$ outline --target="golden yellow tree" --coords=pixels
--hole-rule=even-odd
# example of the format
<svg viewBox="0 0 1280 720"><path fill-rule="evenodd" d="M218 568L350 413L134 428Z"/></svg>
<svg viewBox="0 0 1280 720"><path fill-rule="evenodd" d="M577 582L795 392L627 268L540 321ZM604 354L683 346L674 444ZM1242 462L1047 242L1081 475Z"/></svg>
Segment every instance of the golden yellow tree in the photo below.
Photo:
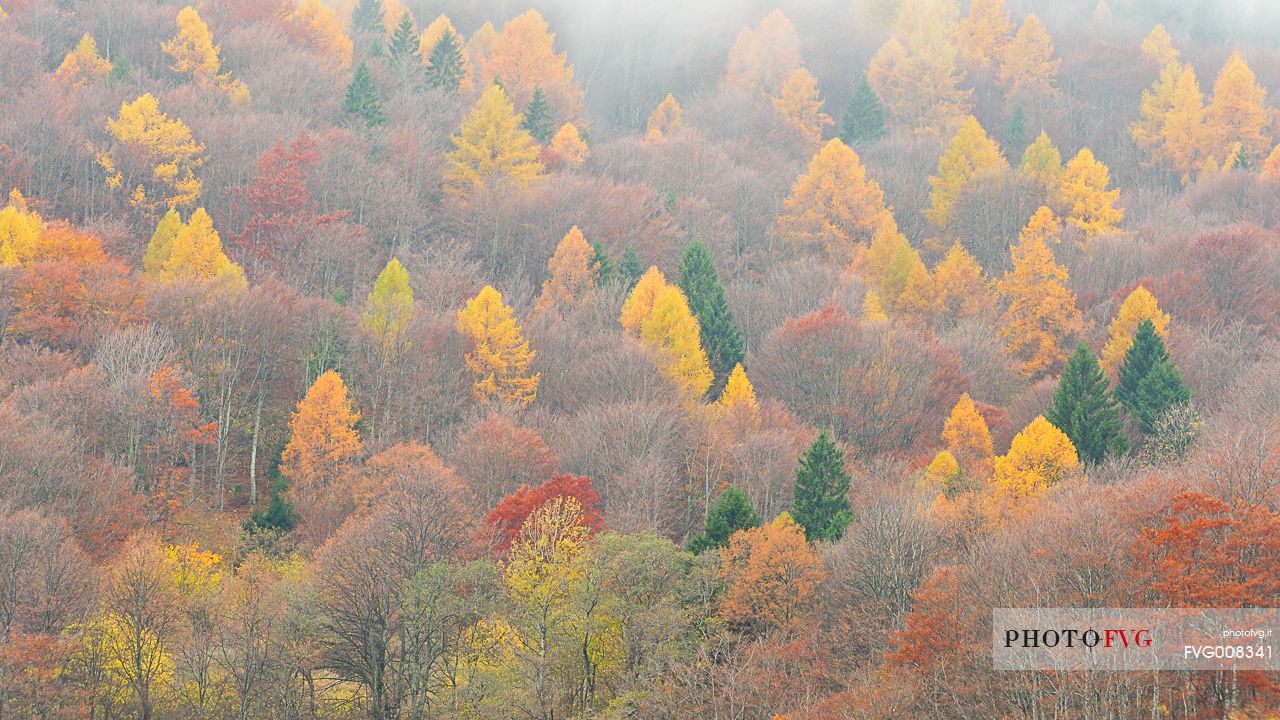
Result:
<svg viewBox="0 0 1280 720"><path fill-rule="evenodd" d="M645 142L656 142L664 140L681 130L683 126L683 111L673 95L669 93L666 97L654 110L650 115L647 122L645 137Z"/></svg>
<svg viewBox="0 0 1280 720"><path fill-rule="evenodd" d="M526 408L535 398L540 374L526 375L534 355L515 320L511 308L503 303L501 293L487 285L457 313L457 330L471 342L471 349L465 357L466 364L477 377L473 390L475 398L483 403L502 401Z"/></svg>
<svg viewBox="0 0 1280 720"><path fill-rule="evenodd" d="M139 182L133 190L135 204L150 210L158 206L175 207L193 204L201 193L201 183L196 173L204 162L204 146L195 141L187 125L160 112L156 99L148 93L131 102L122 103L118 118L107 118L107 129L111 136L128 149L129 154L143 157L150 175L145 180L128 176L117 166L116 157L109 152L99 153L98 160L106 173L106 184L111 188L127 187L126 180Z"/></svg>
<svg viewBox="0 0 1280 720"><path fill-rule="evenodd" d="M619 320L624 329L633 335L639 336L640 328L652 313L654 303L658 295L668 284L664 275L656 266L651 266L641 277L629 294L622 307Z"/></svg>
<svg viewBox="0 0 1280 720"><path fill-rule="evenodd" d="M868 80L889 113L896 121L922 134L944 135L953 132L964 120L971 108L970 97L972 91L959 87L964 74L957 70L957 51L953 39L955 30L938 17L928 13L903 40L895 35L886 42L871 60L867 70Z"/></svg>
<svg viewBox="0 0 1280 720"><path fill-rule="evenodd" d="M210 30L193 7L187 6L178 12L176 21L178 32L173 38L162 44L162 49L174 59L173 70L180 74L190 75L200 86L215 85L225 91L233 102L238 105L248 104L249 96L248 88L243 82L233 79L229 73L221 73L220 48L213 43Z"/></svg>
<svg viewBox="0 0 1280 720"><path fill-rule="evenodd" d="M1012 31L1012 25L1004 0L972 0L967 16L961 21L957 39L961 57L972 65L980 67L994 67L1001 60Z"/></svg>
<svg viewBox="0 0 1280 720"><path fill-rule="evenodd" d="M469 54L460 34L446 15L441 14L423 29L419 43L419 53L423 64L429 64L431 54L447 30L457 38L459 60L463 74L458 88L467 93L473 88L473 69Z"/></svg>
<svg viewBox="0 0 1280 720"><path fill-rule="evenodd" d="M661 356L660 366L663 372L680 390L683 398L689 401L695 401L703 396L711 386L713 375L706 353L701 344L700 325L689 309L686 297L678 287L667 285L654 298L652 310L640 328L640 337Z"/></svg>
<svg viewBox="0 0 1280 720"><path fill-rule="evenodd" d="M95 40L89 33L85 33L72 51L68 52L55 73L55 78L65 84L77 87L82 86L88 81L107 74L111 71L112 67L111 63L100 56Z"/></svg>
<svg viewBox="0 0 1280 720"><path fill-rule="evenodd" d="M1173 106L1175 88L1183 68L1179 63L1172 62L1163 66L1152 86L1142 92L1139 110L1139 118L1130 126L1130 135L1139 147L1158 157L1163 140L1162 135L1166 117Z"/></svg>
<svg viewBox="0 0 1280 720"><path fill-rule="evenodd" d="M723 81L724 85L745 92L759 92L771 97L776 96L786 80L794 71L802 66L798 36L790 20L779 10L775 9L754 28L744 28L738 35L730 52Z"/></svg>
<svg viewBox="0 0 1280 720"><path fill-rule="evenodd" d="M833 123L831 117L822 111L823 103L820 96L817 80L805 68L799 68L788 76L781 86L778 96L773 99L774 107L790 126L796 130L811 150L821 142L824 127Z"/></svg>
<svg viewBox="0 0 1280 720"><path fill-rule="evenodd" d="M1040 416L1036 418L1012 440L1009 452L995 459L993 480L1001 490L1015 497L1025 497L1034 495L1066 478L1077 469L1079 465L1077 451L1066 434Z"/></svg>
<svg viewBox="0 0 1280 720"><path fill-rule="evenodd" d="M1066 209L1067 220L1074 226L1084 231L1087 237L1112 230L1123 219L1124 211L1114 205L1119 196L1119 189L1107 189L1110 183L1109 170L1106 165L1096 159L1088 148L1082 148L1074 158L1067 163L1063 174L1059 200Z"/></svg>
<svg viewBox="0 0 1280 720"><path fill-rule="evenodd" d="M28 208L25 198L20 191L15 188L10 191L8 204L0 210L0 266L14 266L28 261L35 255L44 226L41 216Z"/></svg>
<svg viewBox="0 0 1280 720"><path fill-rule="evenodd" d="M1033 178L1046 190L1046 200L1059 189L1063 169L1061 156L1059 150L1046 133L1042 130L1034 142L1024 151L1019 167L1020 174Z"/></svg>
<svg viewBox="0 0 1280 720"><path fill-rule="evenodd" d="M289 16L290 23L300 30L303 35L320 48L330 53L343 69L350 67L353 53L353 43L344 30L343 23L336 12L320 0L300 0Z"/></svg>
<svg viewBox="0 0 1280 720"><path fill-rule="evenodd" d="M900 295L904 292L910 272L921 261L918 253L892 222L885 222L877 229L865 251L860 251L855 259L854 266L873 287L882 306L896 308Z"/></svg>
<svg viewBox="0 0 1280 720"><path fill-rule="evenodd" d="M405 349L407 330L415 315L414 295L408 272L394 256L381 271L367 297L361 319L361 328L377 341L385 358L394 357Z"/></svg>
<svg viewBox="0 0 1280 720"><path fill-rule="evenodd" d="M997 176L1008 170L1008 164L997 143L989 138L976 118L968 116L951 140L939 161L937 174L929 178L931 206L923 212L927 219L937 227L945 228L948 223L951 208L961 191L976 181L988 177Z"/></svg>
<svg viewBox="0 0 1280 720"><path fill-rule="evenodd" d="M538 160L538 147L531 136L520 127L521 116L516 114L513 105L502 88L495 84L488 88L463 123L459 135L453 137L455 149L447 154L448 167L445 172L445 190L456 196L467 196L488 191L508 184L523 190L542 176L543 167Z"/></svg>
<svg viewBox="0 0 1280 720"><path fill-rule="evenodd" d="M1068 271L1056 262L1049 245L1060 237L1061 227L1049 208L1041 206L1021 233L1018 245L1012 248L1013 267L996 285L1008 304L999 333L1005 340L1009 353L1020 361L1022 371L1028 376L1035 377L1050 371L1066 358L1062 345L1070 337L1083 331L1085 326L1073 292L1067 287Z"/></svg>
<svg viewBox="0 0 1280 720"><path fill-rule="evenodd" d="M1202 160L1201 154L1206 145L1205 109L1202 94L1192 65L1188 64L1181 67L1174 84L1170 104L1164 115L1158 138L1159 151L1168 166L1182 174L1183 183L1187 182Z"/></svg>
<svg viewBox="0 0 1280 720"><path fill-rule="evenodd" d="M861 317L864 322L877 322L884 321L888 319L887 315L884 310L882 303L877 293L873 291L868 291L864 296L861 311Z"/></svg>
<svg viewBox="0 0 1280 720"><path fill-rule="evenodd" d="M995 310L996 300L990 281L986 278L980 263L956 240L943 259L935 266L933 276L937 311L950 319L963 319L987 316Z"/></svg>
<svg viewBox="0 0 1280 720"><path fill-rule="evenodd" d="M1055 84L1061 61L1053 58L1054 50L1052 41L1042 24L1034 14L1029 14L1014 37L1005 48L999 71L999 79L1006 90L1006 97L1012 100L1032 98L1051 98L1059 94Z"/></svg>
<svg viewBox="0 0 1280 720"><path fill-rule="evenodd" d="M493 37L491 46L482 58L472 57L484 84L498 80L513 102L522 108L529 103L536 89L541 88L556 120L562 121L576 121L582 113L583 92L574 79L574 66L567 63L567 53L557 53L554 46L556 37L541 14L534 9L507 21L500 33Z"/></svg>
<svg viewBox="0 0 1280 720"><path fill-rule="evenodd" d="M1271 147L1270 128L1273 114L1265 107L1266 89L1257 83L1254 74L1238 51L1233 53L1219 73L1214 85L1213 98L1206 111L1206 152L1222 157L1233 143L1241 143L1251 158L1262 157Z"/></svg>
<svg viewBox="0 0 1280 720"><path fill-rule="evenodd" d="M225 255L220 238L213 226L212 220L203 207L195 209L189 221L173 236L168 255L160 267L158 277L166 280L214 282L234 288L243 288L247 285L242 269Z"/></svg>
<svg viewBox="0 0 1280 720"><path fill-rule="evenodd" d="M581 165L589 157L590 149L581 136L577 127L571 123L564 123L552 137L549 148L563 162L571 166Z"/></svg>
<svg viewBox="0 0 1280 720"><path fill-rule="evenodd" d="M542 312L558 308L568 308L583 302L592 292L599 267L594 251L588 243L579 228L575 224L559 243L547 265L549 275L542 285L541 293L535 305L535 312Z"/></svg>
<svg viewBox="0 0 1280 720"><path fill-rule="evenodd" d="M961 474L961 468L955 457L949 451L943 450L938 452L922 474L922 478L932 487L930 489L938 488L944 491L952 485Z"/></svg>
<svg viewBox="0 0 1280 720"><path fill-rule="evenodd" d="M739 362L731 372L717 402L719 408L724 412L734 412L743 411L752 416L756 415L758 407L756 395L743 367Z"/></svg>
<svg viewBox="0 0 1280 720"><path fill-rule="evenodd" d="M867 178L865 168L855 151L836 138L831 140L813 157L806 172L797 179L777 221L779 235L802 246L812 247L820 245L829 256L846 263L851 259L857 246L870 240L879 227L893 222L891 211L885 206L883 192L876 181Z"/></svg>
<svg viewBox="0 0 1280 720"><path fill-rule="evenodd" d="M1135 334L1141 323L1150 319L1158 336L1166 339L1170 316L1160 310L1157 300L1151 292L1141 285L1133 290L1125 299L1108 329L1108 340L1103 350L1101 359L1103 368L1113 374L1117 372L1133 342Z"/></svg>
<svg viewBox="0 0 1280 720"><path fill-rule="evenodd" d="M149 275L158 277L172 252L173 242L185 226L177 209L170 208L159 222L149 242L143 258L144 272Z"/></svg>
<svg viewBox="0 0 1280 720"><path fill-rule="evenodd" d="M945 448L954 456L968 465L975 462L985 462L994 456L993 443L986 421L979 412L968 393L964 393L958 400L946 420L940 438Z"/></svg>
<svg viewBox="0 0 1280 720"><path fill-rule="evenodd" d="M908 270L902 290L895 302L895 313L916 325L926 325L937 315L937 294L934 277L930 273L921 259L917 255Z"/></svg>
<svg viewBox="0 0 1280 720"><path fill-rule="evenodd" d="M1264 180L1273 181L1280 180L1280 145L1277 145L1270 153L1262 164L1260 171L1260 175Z"/></svg>
<svg viewBox="0 0 1280 720"><path fill-rule="evenodd" d="M352 407L345 384L337 372L329 370L316 379L304 398L299 401L290 421L290 439L281 456L280 472L290 483L290 492L306 503L312 501L347 470L362 451L362 443L355 426L361 416Z"/></svg>
<svg viewBox="0 0 1280 720"><path fill-rule="evenodd" d="M1141 44L1141 49L1145 56L1151 59L1160 67L1166 67L1170 64L1178 62L1180 53L1173 47L1171 38L1162 24L1157 24L1145 37Z"/></svg>

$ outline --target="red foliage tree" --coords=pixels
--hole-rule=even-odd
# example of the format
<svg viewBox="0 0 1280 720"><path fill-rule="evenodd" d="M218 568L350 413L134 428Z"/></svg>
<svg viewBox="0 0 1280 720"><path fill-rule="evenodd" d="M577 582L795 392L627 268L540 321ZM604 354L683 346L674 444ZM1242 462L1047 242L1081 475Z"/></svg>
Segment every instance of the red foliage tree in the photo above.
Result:
<svg viewBox="0 0 1280 720"><path fill-rule="evenodd" d="M571 497L578 500L584 511L584 524L593 534L604 529L604 520L600 495L593 489L589 477L564 474L556 474L548 481L535 487L523 487L506 497L486 515L485 520L497 542L496 552L500 555L506 551L518 533L525 520L533 511L547 502L558 497Z"/></svg>

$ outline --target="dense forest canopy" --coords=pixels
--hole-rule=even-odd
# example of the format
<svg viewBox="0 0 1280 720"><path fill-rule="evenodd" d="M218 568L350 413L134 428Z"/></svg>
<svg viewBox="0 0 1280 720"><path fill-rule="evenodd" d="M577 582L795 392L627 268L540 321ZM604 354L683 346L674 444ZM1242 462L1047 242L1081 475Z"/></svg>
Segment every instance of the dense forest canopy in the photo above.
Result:
<svg viewBox="0 0 1280 720"><path fill-rule="evenodd" d="M1280 596L1280 121L1269 88L1280 88L1280 3L1200 0L803 0L650 3L464 0L0 0L0 719L523 719L1276 718L1278 674L992 672L992 607L1277 607Z"/></svg>

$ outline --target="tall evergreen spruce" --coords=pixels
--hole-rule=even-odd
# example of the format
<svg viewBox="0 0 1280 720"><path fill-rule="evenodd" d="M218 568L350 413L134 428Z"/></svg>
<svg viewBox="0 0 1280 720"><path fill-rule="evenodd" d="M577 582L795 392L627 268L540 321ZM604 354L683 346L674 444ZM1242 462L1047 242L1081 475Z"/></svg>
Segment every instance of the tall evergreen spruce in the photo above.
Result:
<svg viewBox="0 0 1280 720"><path fill-rule="evenodd" d="M1122 433L1121 409L1110 392L1109 383L1095 356L1084 343L1080 343L1066 363L1050 407L1045 416L1047 420L1068 436L1082 459L1089 464L1099 463L1107 456L1119 455L1127 449L1127 441Z"/></svg>
<svg viewBox="0 0 1280 720"><path fill-rule="evenodd" d="M603 286L611 284L616 276L617 272L612 259L608 254L602 243L597 239L591 239L589 242L592 249L596 266L596 279L598 285Z"/></svg>
<svg viewBox="0 0 1280 720"><path fill-rule="evenodd" d="M352 24L356 29L366 32L381 32L383 27L384 13L381 0L360 0L352 12Z"/></svg>
<svg viewBox="0 0 1280 720"><path fill-rule="evenodd" d="M1135 331L1133 343L1127 352L1119 370L1115 394L1130 415L1138 416L1137 391L1141 382L1157 364L1168 360L1167 350L1163 342L1156 333L1154 325L1151 320L1144 320Z"/></svg>
<svg viewBox="0 0 1280 720"><path fill-rule="evenodd" d="M865 74L860 80L841 117L841 127L839 135L842 141L849 145L870 143L879 139L884 131L884 111Z"/></svg>
<svg viewBox="0 0 1280 720"><path fill-rule="evenodd" d="M428 65L425 76L427 84L432 87L452 94L458 90L465 75L457 36L446 28L428 56Z"/></svg>
<svg viewBox="0 0 1280 720"><path fill-rule="evenodd" d="M1014 108L1009 121L1008 128L1009 144L1014 147L1023 147L1025 142L1026 130L1026 116L1022 106L1019 104Z"/></svg>
<svg viewBox="0 0 1280 720"><path fill-rule="evenodd" d="M618 275L625 284L628 291L635 286L644 271L636 250L634 246L629 244L625 250L618 266Z"/></svg>
<svg viewBox="0 0 1280 720"><path fill-rule="evenodd" d="M521 127L541 144L546 145L551 139L555 130L545 95L540 87L536 87L529 103L524 112L524 116Z"/></svg>
<svg viewBox="0 0 1280 720"><path fill-rule="evenodd" d="M394 63L400 64L420 63L419 37L414 30L413 19L410 12L406 10L402 15L398 24L391 36L389 46L389 54Z"/></svg>
<svg viewBox="0 0 1280 720"><path fill-rule="evenodd" d="M358 67L347 89L343 104L344 111L360 118L370 127L385 123L385 118L375 85L367 66L362 62Z"/></svg>
<svg viewBox="0 0 1280 720"><path fill-rule="evenodd" d="M744 359L744 340L726 300L724 287L716 271L710 251L703 238L696 238L685 250L679 270L679 286L686 294L690 310L699 321L702 342L718 382L724 382L734 367Z"/></svg>
<svg viewBox="0 0 1280 720"><path fill-rule="evenodd" d="M754 509L748 495L740 489L731 485L709 506L703 533L691 538L687 546L691 552L698 553L711 548L724 547L734 533L740 530L755 528L761 524L761 519Z"/></svg>
<svg viewBox="0 0 1280 720"><path fill-rule="evenodd" d="M1144 433L1153 434L1158 430L1160 422L1172 408L1189 404L1192 394L1183 381L1178 370L1171 360L1166 360L1155 365L1139 384L1136 395L1137 414Z"/></svg>
<svg viewBox="0 0 1280 720"><path fill-rule="evenodd" d="M812 541L838 541L852 520L851 506L848 497L851 481L850 475L845 471L843 454L824 429L802 456L795 478L792 514L795 520L805 528L806 538Z"/></svg>

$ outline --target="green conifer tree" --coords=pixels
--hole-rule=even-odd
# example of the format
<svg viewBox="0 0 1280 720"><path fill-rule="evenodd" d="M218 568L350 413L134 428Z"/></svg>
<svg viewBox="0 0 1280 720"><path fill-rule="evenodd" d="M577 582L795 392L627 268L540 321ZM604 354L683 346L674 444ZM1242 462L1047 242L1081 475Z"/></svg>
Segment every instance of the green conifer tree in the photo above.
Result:
<svg viewBox="0 0 1280 720"><path fill-rule="evenodd" d="M696 238L685 250L679 270L678 286L686 293L690 310L699 321L702 342L718 384L723 382L736 365L744 360L744 339L726 299L724 287L716 271L710 251L703 238Z"/></svg>
<svg viewBox="0 0 1280 720"><path fill-rule="evenodd" d="M850 475L845 471L843 454L827 433L824 429L801 458L794 485L792 516L805 528L806 538L812 541L838 541L852 520L851 506L848 497L851 481Z"/></svg>
<svg viewBox="0 0 1280 720"><path fill-rule="evenodd" d="M1189 404L1192 394L1183 381L1179 372L1171 360L1167 359L1154 365L1149 373L1139 383L1136 395L1137 414L1144 433L1151 434L1157 432L1159 423L1172 408Z"/></svg>
<svg viewBox="0 0 1280 720"><path fill-rule="evenodd" d="M618 267L618 273L620 278L626 285L628 291L635 285L643 274L644 270L634 245L629 244L624 252Z"/></svg>
<svg viewBox="0 0 1280 720"><path fill-rule="evenodd" d="M880 138L884 131L884 110L864 73L855 89L841 117L841 126L839 136L847 145L866 144L874 142Z"/></svg>
<svg viewBox="0 0 1280 720"><path fill-rule="evenodd" d="M385 118L375 85L367 66L362 62L358 67L347 89L343 104L344 111L361 119L365 122L366 126L371 127L385 123Z"/></svg>
<svg viewBox="0 0 1280 720"><path fill-rule="evenodd" d="M734 533L740 530L755 528L761 524L761 519L754 509L748 495L740 489L731 485L725 489L715 501L709 506L703 532L691 538L687 545L688 549L695 554L713 548L724 547Z"/></svg>
<svg viewBox="0 0 1280 720"><path fill-rule="evenodd" d="M458 90L465 75L457 36L447 27L428 55L428 66L426 70L426 81L429 86L452 94Z"/></svg>
<svg viewBox="0 0 1280 720"><path fill-rule="evenodd" d="M1131 416L1138 416L1137 393L1139 385L1157 364L1168 360L1168 353L1151 320L1144 320L1135 331L1134 340L1126 354L1118 372L1115 396Z"/></svg>
<svg viewBox="0 0 1280 720"><path fill-rule="evenodd" d="M411 13L406 10L402 15L400 20L391 36L388 48L392 61L399 65L420 64L419 37L414 28L414 23Z"/></svg>
<svg viewBox="0 0 1280 720"><path fill-rule="evenodd" d="M524 112L524 118L520 126L541 144L545 145L550 142L555 130L549 106L544 93L540 87L536 87L529 103Z"/></svg>
<svg viewBox="0 0 1280 720"><path fill-rule="evenodd" d="M359 0L352 13L352 24L359 30L366 32L376 32L381 33L383 29L384 13L381 0Z"/></svg>
<svg viewBox="0 0 1280 720"><path fill-rule="evenodd" d="M597 285L604 286L612 283L616 277L618 271L615 267L612 259L603 245L598 239L591 239L589 243L593 251L596 264L596 277Z"/></svg>
<svg viewBox="0 0 1280 720"><path fill-rule="evenodd" d="M1119 455L1127 449L1127 442L1122 432L1123 424L1120 407L1110 392L1109 383L1095 356L1084 343L1080 343L1065 365L1051 405L1044 417L1070 438L1081 459L1090 464L1098 463L1108 456Z"/></svg>

